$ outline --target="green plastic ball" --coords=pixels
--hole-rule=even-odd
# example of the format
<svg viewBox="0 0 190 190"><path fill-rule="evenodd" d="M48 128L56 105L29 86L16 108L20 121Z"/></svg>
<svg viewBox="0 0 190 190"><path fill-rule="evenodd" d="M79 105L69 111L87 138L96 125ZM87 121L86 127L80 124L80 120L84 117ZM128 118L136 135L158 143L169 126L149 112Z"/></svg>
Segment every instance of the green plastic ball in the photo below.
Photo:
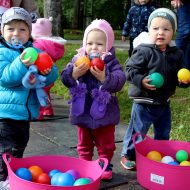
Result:
<svg viewBox="0 0 190 190"><path fill-rule="evenodd" d="M73 186L79 186L88 184L92 182L93 181L89 178L80 178L78 179L74 182Z"/></svg>
<svg viewBox="0 0 190 190"><path fill-rule="evenodd" d="M162 87L163 83L164 85L164 80L163 76L159 73L155 72L149 75L149 79L150 79L152 80L148 83L155 86L155 88L159 88Z"/></svg>
<svg viewBox="0 0 190 190"><path fill-rule="evenodd" d="M189 156L188 157L188 153L184 150L181 150L177 151L176 155L176 159L178 162L187 161Z"/></svg>
<svg viewBox="0 0 190 190"><path fill-rule="evenodd" d="M38 54L35 48L31 47L29 47L24 50L25 52L23 59L25 60L29 58L30 56L31 58L30 63L34 63L36 60L38 56Z"/></svg>

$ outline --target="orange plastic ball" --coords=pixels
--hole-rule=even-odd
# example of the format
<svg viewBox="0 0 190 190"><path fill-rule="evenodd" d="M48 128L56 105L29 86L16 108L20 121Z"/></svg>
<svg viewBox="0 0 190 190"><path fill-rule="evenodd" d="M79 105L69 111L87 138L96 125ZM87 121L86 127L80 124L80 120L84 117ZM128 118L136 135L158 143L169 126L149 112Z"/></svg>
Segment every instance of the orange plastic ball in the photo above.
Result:
<svg viewBox="0 0 190 190"><path fill-rule="evenodd" d="M86 56L79 56L75 63L76 65L77 66L78 66L84 63L89 66L90 69L91 64L90 59Z"/></svg>
<svg viewBox="0 0 190 190"><path fill-rule="evenodd" d="M34 64L35 64L40 72L42 72L47 69L51 69L53 65L53 61L50 56L46 53L44 52L42 52L38 54L38 57Z"/></svg>
<svg viewBox="0 0 190 190"><path fill-rule="evenodd" d="M162 155L157 151L151 151L147 153L146 157L151 160L158 161L160 162L162 158Z"/></svg>
<svg viewBox="0 0 190 190"><path fill-rule="evenodd" d="M37 182L37 180L40 174L44 173L43 172L42 168L38 167L40 166L35 165L30 167L27 169L31 172L32 176L32 180L33 182Z"/></svg>

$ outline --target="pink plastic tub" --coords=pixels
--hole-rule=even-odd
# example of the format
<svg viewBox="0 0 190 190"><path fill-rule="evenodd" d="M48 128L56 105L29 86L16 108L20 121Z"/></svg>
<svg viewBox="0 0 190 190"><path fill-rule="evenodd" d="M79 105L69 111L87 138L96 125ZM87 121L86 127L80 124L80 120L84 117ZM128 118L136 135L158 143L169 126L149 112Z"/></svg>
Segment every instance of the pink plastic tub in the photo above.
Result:
<svg viewBox="0 0 190 190"><path fill-rule="evenodd" d="M7 166L8 170L9 179L10 185L10 190L98 190L100 183L101 176L103 172L106 168L108 164L108 160L103 158L93 161L87 161L80 159L72 157L54 155L48 156L35 156L23 158L15 158L8 154L3 154L3 158ZM76 186L54 186L43 184L36 183L24 180L16 176L14 172L21 167L25 167L27 168L33 165L37 165L41 167L44 171L44 172L48 172L52 170L53 169L57 169L63 172L69 170L69 169L73 169L78 171L82 177L89 177L94 181L91 183L86 185ZM100 167L100 161L105 163L104 164L104 168Z"/></svg>
<svg viewBox="0 0 190 190"><path fill-rule="evenodd" d="M177 151L183 149L187 151L190 156L190 143L188 142L177 141L171 140L170 141L166 140L153 140L147 136L146 135L144 140L138 143L135 143L135 141L136 137L141 134L138 133L133 136L133 141L135 145L136 155L137 178L138 182L144 187L150 190L190 190L190 166L178 166L157 162L146 158L146 154L150 151L155 150L159 151L161 154L165 155L169 155L175 158L175 155Z"/></svg>

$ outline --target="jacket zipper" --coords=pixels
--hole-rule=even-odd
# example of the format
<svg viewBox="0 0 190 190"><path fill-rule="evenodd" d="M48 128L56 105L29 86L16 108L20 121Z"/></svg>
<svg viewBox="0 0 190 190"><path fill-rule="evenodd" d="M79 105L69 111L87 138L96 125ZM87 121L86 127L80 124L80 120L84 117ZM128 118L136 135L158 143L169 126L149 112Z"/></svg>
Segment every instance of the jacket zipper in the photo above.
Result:
<svg viewBox="0 0 190 190"><path fill-rule="evenodd" d="M26 108L28 112L28 120L32 119L31 118L31 113L29 109L28 104L29 97L31 93L31 89L30 88L29 92L26 103Z"/></svg>

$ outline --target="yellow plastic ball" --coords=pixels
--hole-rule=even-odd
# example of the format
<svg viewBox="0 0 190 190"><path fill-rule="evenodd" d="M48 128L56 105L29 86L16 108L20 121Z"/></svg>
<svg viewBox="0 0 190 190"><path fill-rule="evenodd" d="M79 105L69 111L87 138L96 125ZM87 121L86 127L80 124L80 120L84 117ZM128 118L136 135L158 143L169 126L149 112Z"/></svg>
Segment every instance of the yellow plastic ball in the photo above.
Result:
<svg viewBox="0 0 190 190"><path fill-rule="evenodd" d="M182 161L180 164L180 166L190 166L190 161Z"/></svg>
<svg viewBox="0 0 190 190"><path fill-rule="evenodd" d="M182 81L188 81L189 78L190 80L190 71L188 70L189 69L183 68L179 70L177 75L179 80Z"/></svg>
<svg viewBox="0 0 190 190"><path fill-rule="evenodd" d="M162 155L157 151L152 151L148 152L146 156L148 159L160 162L162 158Z"/></svg>

